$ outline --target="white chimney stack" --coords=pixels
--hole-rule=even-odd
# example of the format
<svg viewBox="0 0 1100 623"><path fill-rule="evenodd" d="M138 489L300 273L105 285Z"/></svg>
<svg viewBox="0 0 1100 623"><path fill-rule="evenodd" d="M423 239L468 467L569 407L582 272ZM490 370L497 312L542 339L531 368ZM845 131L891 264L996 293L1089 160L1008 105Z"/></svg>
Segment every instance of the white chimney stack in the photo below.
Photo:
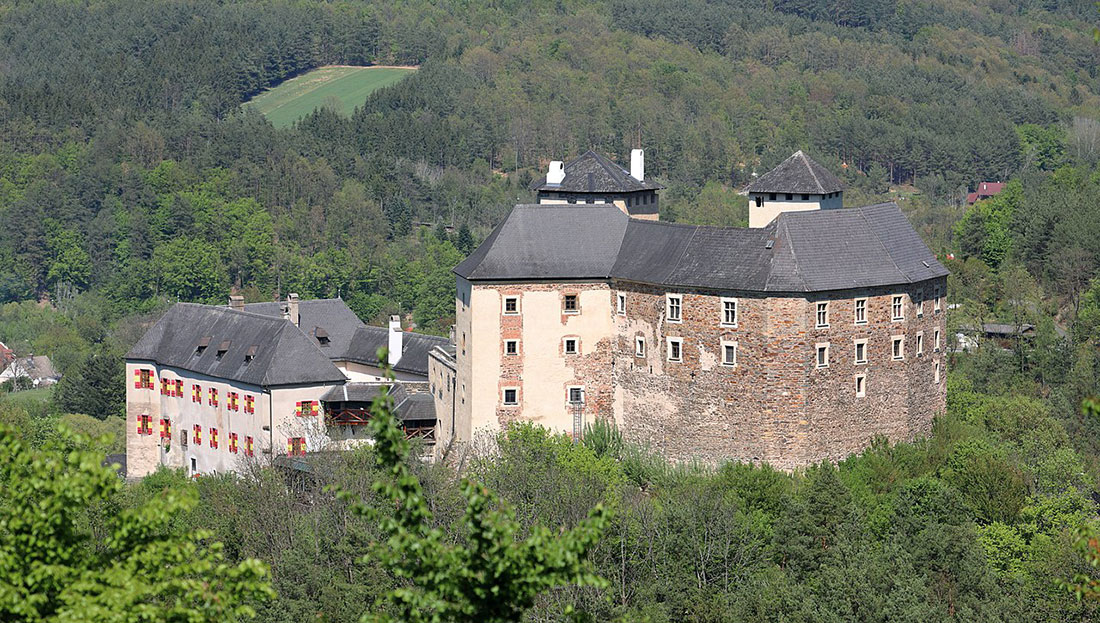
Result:
<svg viewBox="0 0 1100 623"><path fill-rule="evenodd" d="M551 184L561 184L564 178L564 165L562 161L552 161L549 166L548 172L546 178L546 183Z"/></svg>
<svg viewBox="0 0 1100 623"><path fill-rule="evenodd" d="M389 323L388 346L388 350L387 363L391 366L396 365L401 358L403 350L403 331L401 325L401 320L399 315L391 315Z"/></svg>
<svg viewBox="0 0 1100 623"><path fill-rule="evenodd" d="M644 181L644 149L633 149L631 152L631 162L630 175L638 181Z"/></svg>
<svg viewBox="0 0 1100 623"><path fill-rule="evenodd" d="M287 315L290 322L296 326L300 325L299 318L299 297L297 293L291 293L288 295L287 308L288 312Z"/></svg>

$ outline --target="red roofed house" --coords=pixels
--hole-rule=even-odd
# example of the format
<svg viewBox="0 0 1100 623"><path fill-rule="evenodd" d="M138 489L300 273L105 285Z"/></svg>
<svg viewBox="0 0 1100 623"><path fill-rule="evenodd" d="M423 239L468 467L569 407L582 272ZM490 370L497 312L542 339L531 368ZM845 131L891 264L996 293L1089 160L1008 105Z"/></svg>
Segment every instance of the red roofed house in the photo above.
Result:
<svg viewBox="0 0 1100 623"><path fill-rule="evenodd" d="M967 200L968 205L972 205L977 201L989 198L999 193L1004 189L1006 183L1000 182L981 182L978 186L977 191L968 193Z"/></svg>

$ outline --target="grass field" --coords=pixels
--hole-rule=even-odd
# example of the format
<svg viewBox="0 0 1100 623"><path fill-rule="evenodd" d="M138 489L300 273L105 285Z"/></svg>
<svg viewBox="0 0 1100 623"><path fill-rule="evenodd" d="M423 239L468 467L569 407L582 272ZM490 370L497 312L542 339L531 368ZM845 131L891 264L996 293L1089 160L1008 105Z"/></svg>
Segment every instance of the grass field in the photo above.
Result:
<svg viewBox="0 0 1100 623"><path fill-rule="evenodd" d="M412 72L416 68L325 66L286 81L275 87L254 97L245 104L254 106L277 127L285 127L331 101L343 115L350 115L354 108L362 104L370 93L379 88L393 84Z"/></svg>

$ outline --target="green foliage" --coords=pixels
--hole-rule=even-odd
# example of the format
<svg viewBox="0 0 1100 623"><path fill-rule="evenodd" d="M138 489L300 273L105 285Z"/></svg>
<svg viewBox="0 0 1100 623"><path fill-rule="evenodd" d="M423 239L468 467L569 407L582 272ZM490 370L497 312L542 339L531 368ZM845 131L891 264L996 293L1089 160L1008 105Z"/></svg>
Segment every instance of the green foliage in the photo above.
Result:
<svg viewBox="0 0 1100 623"><path fill-rule="evenodd" d="M152 260L153 269L159 289L167 295L178 300L208 303L220 303L228 297L228 275L222 263L220 255L214 247L207 243L196 239L181 238L166 243L155 250Z"/></svg>
<svg viewBox="0 0 1100 623"><path fill-rule="evenodd" d="M112 416L123 416L125 407L125 365L122 358L113 354L90 354L79 367L63 377L55 386L53 398L60 412L85 414L102 419Z"/></svg>
<svg viewBox="0 0 1100 623"><path fill-rule="evenodd" d="M975 439L959 443L949 457L943 471L944 480L957 488L979 519L989 523L999 521L1010 523L1015 521L1026 500L1027 489L1023 473L1009 461L1000 450L985 440Z"/></svg>
<svg viewBox="0 0 1100 623"><path fill-rule="evenodd" d="M955 226L954 233L960 244L959 250L964 257L974 256L979 257L985 264L994 269L998 268L1012 250L1013 236L1011 225L1016 213L1020 209L1023 198L1023 187L1017 180L1008 183L1003 191L994 197L975 203Z"/></svg>
<svg viewBox="0 0 1100 623"><path fill-rule="evenodd" d="M110 504L124 486L111 468L102 466L96 452L81 448L86 441L64 434L36 450L4 427L0 431L0 479L4 491L0 509L0 615L24 621L188 621L207 620L232 621L254 617L253 603L273 597L264 564L254 559L235 564L226 563L220 543L207 543L208 532L181 533L173 524L173 517L195 506L194 491L169 491L145 504L113 513L95 532L81 518L96 505Z"/></svg>
<svg viewBox="0 0 1100 623"><path fill-rule="evenodd" d="M604 530L608 517L601 506L595 506L588 518L566 531L556 534L541 526L530 527L526 538L520 538L520 526L513 511L502 503L490 490L470 480L463 480L460 488L466 505L463 521L465 544L448 544L442 531L429 525L432 517L420 483L407 466L409 445L394 419L392 399L385 392L372 405L371 433L374 439L378 466L384 469L387 477L374 482L374 491L385 500L393 500L396 510L391 516L354 501L354 497L342 491L341 496L351 502L352 512L377 519L386 541L373 549L373 554L397 576L413 585L395 589L386 596L396 615L383 612L364 614L363 621L480 621L504 623L519 620L543 591L568 584L602 587L607 583L594 572L586 558ZM384 348L377 353L380 361L386 360Z"/></svg>

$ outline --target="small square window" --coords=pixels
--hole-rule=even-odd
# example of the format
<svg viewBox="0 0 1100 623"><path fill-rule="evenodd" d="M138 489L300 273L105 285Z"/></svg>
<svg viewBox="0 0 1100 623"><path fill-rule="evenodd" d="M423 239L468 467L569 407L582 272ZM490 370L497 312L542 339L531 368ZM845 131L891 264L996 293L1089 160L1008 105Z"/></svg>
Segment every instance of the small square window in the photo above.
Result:
<svg viewBox="0 0 1100 623"><path fill-rule="evenodd" d="M578 300L578 295L574 294L565 294L563 300L563 311L566 313L576 313L579 311Z"/></svg>
<svg viewBox="0 0 1100 623"><path fill-rule="evenodd" d="M518 355L518 340L505 340L505 355Z"/></svg>
<svg viewBox="0 0 1100 623"><path fill-rule="evenodd" d="M860 299L855 299L854 312L854 320L855 324L866 324L867 320L867 298L862 298Z"/></svg>
<svg viewBox="0 0 1100 623"><path fill-rule="evenodd" d="M667 318L669 322L681 322L682 312L682 299L681 295L671 295L667 295Z"/></svg>
<svg viewBox="0 0 1100 623"><path fill-rule="evenodd" d="M896 295L892 297L892 321L900 321L904 319L903 295Z"/></svg>
<svg viewBox="0 0 1100 623"><path fill-rule="evenodd" d="M904 359L904 336L892 336L892 358L895 360L900 360Z"/></svg>
<svg viewBox="0 0 1100 623"><path fill-rule="evenodd" d="M564 354L578 354L578 340L575 338L566 338L564 341Z"/></svg>
<svg viewBox="0 0 1100 623"><path fill-rule="evenodd" d="M667 343L667 357L670 362L682 362L682 338L668 338Z"/></svg>
<svg viewBox="0 0 1100 623"><path fill-rule="evenodd" d="M731 298L722 298L721 301L722 308L721 325L723 326L736 327L738 323L738 304L737 299Z"/></svg>
<svg viewBox="0 0 1100 623"><path fill-rule="evenodd" d="M635 357L645 357L646 351L645 338L641 336L637 336L635 342Z"/></svg>
<svg viewBox="0 0 1100 623"><path fill-rule="evenodd" d="M867 342L866 338L861 340L856 340L854 344L855 346L855 364L866 364L868 360L867 357Z"/></svg>
<svg viewBox="0 0 1100 623"><path fill-rule="evenodd" d="M790 201L793 200L793 193L785 193L785 199L786 201Z"/></svg>
<svg viewBox="0 0 1100 623"><path fill-rule="evenodd" d="M866 376L862 374L855 376L855 389L856 397L865 397L866 393Z"/></svg>
<svg viewBox="0 0 1100 623"><path fill-rule="evenodd" d="M809 194L807 194L803 193L802 195L801 193L801 200L804 201L808 201L809 199Z"/></svg>
<svg viewBox="0 0 1100 623"><path fill-rule="evenodd" d="M721 342L722 352L722 365L732 367L737 365L737 342Z"/></svg>
<svg viewBox="0 0 1100 623"><path fill-rule="evenodd" d="M821 368L829 367L829 345L826 343L816 344L816 367Z"/></svg>
<svg viewBox="0 0 1100 623"><path fill-rule="evenodd" d="M924 343L923 336L923 332L918 332L916 336L916 354L918 357L923 355L924 348L923 347Z"/></svg>
<svg viewBox="0 0 1100 623"><path fill-rule="evenodd" d="M514 296L509 296L504 298L504 313L508 315L514 315L519 313L518 301L518 297Z"/></svg>
<svg viewBox="0 0 1100 623"><path fill-rule="evenodd" d="M569 387L567 398L569 403L575 405L584 403L583 394L583 387Z"/></svg>
<svg viewBox="0 0 1100 623"><path fill-rule="evenodd" d="M816 328L826 328L829 326L828 319L828 302L818 302L816 305Z"/></svg>
<svg viewBox="0 0 1100 623"><path fill-rule="evenodd" d="M777 194L775 193L769 193L768 200L771 201L775 201L777 197Z"/></svg>
<svg viewBox="0 0 1100 623"><path fill-rule="evenodd" d="M503 390L503 403L506 405L518 405L518 389L512 388L507 388Z"/></svg>
<svg viewBox="0 0 1100 623"><path fill-rule="evenodd" d="M617 294L617 313L620 315L626 315L626 294Z"/></svg>

